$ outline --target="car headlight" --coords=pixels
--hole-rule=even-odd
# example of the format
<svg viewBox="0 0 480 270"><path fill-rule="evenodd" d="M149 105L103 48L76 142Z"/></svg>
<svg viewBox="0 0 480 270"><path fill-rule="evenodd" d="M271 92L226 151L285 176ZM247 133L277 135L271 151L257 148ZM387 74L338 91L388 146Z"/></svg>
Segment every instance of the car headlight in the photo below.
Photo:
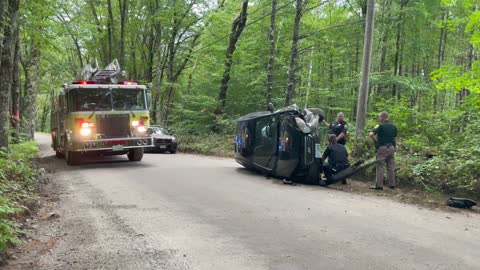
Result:
<svg viewBox="0 0 480 270"><path fill-rule="evenodd" d="M139 132L143 133L147 131L146 127L144 126L140 126L137 128L138 132Z"/></svg>

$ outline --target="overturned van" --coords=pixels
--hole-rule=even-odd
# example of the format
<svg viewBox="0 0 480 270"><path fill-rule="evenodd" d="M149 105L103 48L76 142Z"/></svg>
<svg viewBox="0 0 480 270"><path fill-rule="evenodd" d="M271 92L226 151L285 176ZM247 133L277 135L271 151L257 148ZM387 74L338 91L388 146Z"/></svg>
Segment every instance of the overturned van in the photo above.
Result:
<svg viewBox="0 0 480 270"><path fill-rule="evenodd" d="M270 111L250 113L237 120L237 132L235 146L235 158L237 162L247 168L256 170L265 174L298 182L313 184L318 184L322 170L319 125L324 119L325 115L323 111L315 108L302 110L297 105L293 105L273 112L272 105Z"/></svg>

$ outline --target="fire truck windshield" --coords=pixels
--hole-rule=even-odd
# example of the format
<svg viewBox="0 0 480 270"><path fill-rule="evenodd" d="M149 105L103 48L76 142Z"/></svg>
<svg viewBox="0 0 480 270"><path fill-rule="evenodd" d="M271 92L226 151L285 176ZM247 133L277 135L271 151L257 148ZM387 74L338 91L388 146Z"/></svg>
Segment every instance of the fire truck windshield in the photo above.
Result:
<svg viewBox="0 0 480 270"><path fill-rule="evenodd" d="M73 89L67 93L66 97L68 104L69 112L80 111L111 111L112 109L116 111L127 111L146 110L145 93L144 89L111 89L84 88L82 89Z"/></svg>
<svg viewBox="0 0 480 270"><path fill-rule="evenodd" d="M112 110L111 96L108 89L91 89L88 88L84 89L73 89L66 94L68 106L70 112L77 111L94 111L92 110L101 111L108 111Z"/></svg>
<svg viewBox="0 0 480 270"><path fill-rule="evenodd" d="M132 111L139 110L146 110L145 91L141 89L123 89L113 89L112 91L113 109L117 111L122 110L128 110Z"/></svg>

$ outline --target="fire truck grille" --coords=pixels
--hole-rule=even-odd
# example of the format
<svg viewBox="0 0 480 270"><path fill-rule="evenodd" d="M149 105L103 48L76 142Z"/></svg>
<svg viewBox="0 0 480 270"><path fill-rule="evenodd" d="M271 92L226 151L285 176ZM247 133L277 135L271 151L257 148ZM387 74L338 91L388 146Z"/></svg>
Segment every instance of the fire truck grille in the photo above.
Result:
<svg viewBox="0 0 480 270"><path fill-rule="evenodd" d="M101 134L102 138L113 138L130 137L130 120L128 114L109 114L105 115L96 115L96 124L97 134Z"/></svg>

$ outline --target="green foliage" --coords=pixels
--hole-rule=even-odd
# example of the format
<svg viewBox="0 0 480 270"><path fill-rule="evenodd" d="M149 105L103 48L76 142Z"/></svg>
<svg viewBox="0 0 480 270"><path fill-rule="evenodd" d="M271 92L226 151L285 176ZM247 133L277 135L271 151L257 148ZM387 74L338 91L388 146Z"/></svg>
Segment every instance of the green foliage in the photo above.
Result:
<svg viewBox="0 0 480 270"><path fill-rule="evenodd" d="M433 190L473 192L477 189L477 149L479 132L475 124L480 108L480 60L474 60L480 49L480 14L477 0L411 0L377 1L374 45L367 131L375 125L378 112L387 110L399 129L398 168L401 181ZM226 103L226 115L214 115L224 67L226 45L233 21L240 11L241 1L220 1L195 1L195 6L189 7L190 1L170 1L140 0L130 1L125 32L125 67L131 80L154 83L153 95L159 103L158 112L169 117L163 124L178 135L183 150L207 154L231 155L236 118L240 115L265 109L266 68L269 58L269 33L271 1L265 0L250 1L246 28L239 40L234 54ZM105 0L38 0L29 0L22 6L21 37L26 56L34 44L42 49L38 104L39 112L37 127L48 130L49 93L72 79L83 64L97 58L101 67L118 56L120 49L120 10L118 1L111 1L112 9L108 8ZM318 107L326 110L327 120L331 121L339 111L345 111L347 119L355 119L358 85L361 66L365 1L308 1L301 21L295 102L301 106ZM295 5L289 0L278 0L276 23L276 49L273 73L273 103L278 108L283 106L287 89ZM374 157L373 148L368 138L363 138L351 145L353 155L365 159ZM34 172L10 161L2 161L8 172L2 170L4 180L9 175L30 177ZM191 43L193 35L200 35L193 48ZM446 34L446 40L441 39L442 33ZM15 190L24 189L20 184Z"/></svg>
<svg viewBox="0 0 480 270"><path fill-rule="evenodd" d="M194 153L208 155L212 155L226 157L233 157L234 149L234 141L233 136L225 135L220 135L216 133L206 133L202 135L178 135L179 149L180 151L190 153Z"/></svg>
<svg viewBox="0 0 480 270"><path fill-rule="evenodd" d="M5 198L0 195L0 250L5 249L11 245L19 242L17 235L18 231L19 233L18 225L11 221L7 219L10 215L16 214L17 210L13 206L11 201Z"/></svg>
<svg viewBox="0 0 480 270"><path fill-rule="evenodd" d="M480 11L476 11L470 15L469 21L466 27L465 31L472 34L471 41L472 46L480 47Z"/></svg>
<svg viewBox="0 0 480 270"><path fill-rule="evenodd" d="M38 147L32 142L24 142L26 143L15 144L11 145L8 151L0 151L0 249L4 249L19 242L17 235L21 232L17 224L8 218L13 215L21 212L22 206L20 205L36 201L35 188L35 178L37 171L33 165L33 160L37 157L38 151Z"/></svg>

